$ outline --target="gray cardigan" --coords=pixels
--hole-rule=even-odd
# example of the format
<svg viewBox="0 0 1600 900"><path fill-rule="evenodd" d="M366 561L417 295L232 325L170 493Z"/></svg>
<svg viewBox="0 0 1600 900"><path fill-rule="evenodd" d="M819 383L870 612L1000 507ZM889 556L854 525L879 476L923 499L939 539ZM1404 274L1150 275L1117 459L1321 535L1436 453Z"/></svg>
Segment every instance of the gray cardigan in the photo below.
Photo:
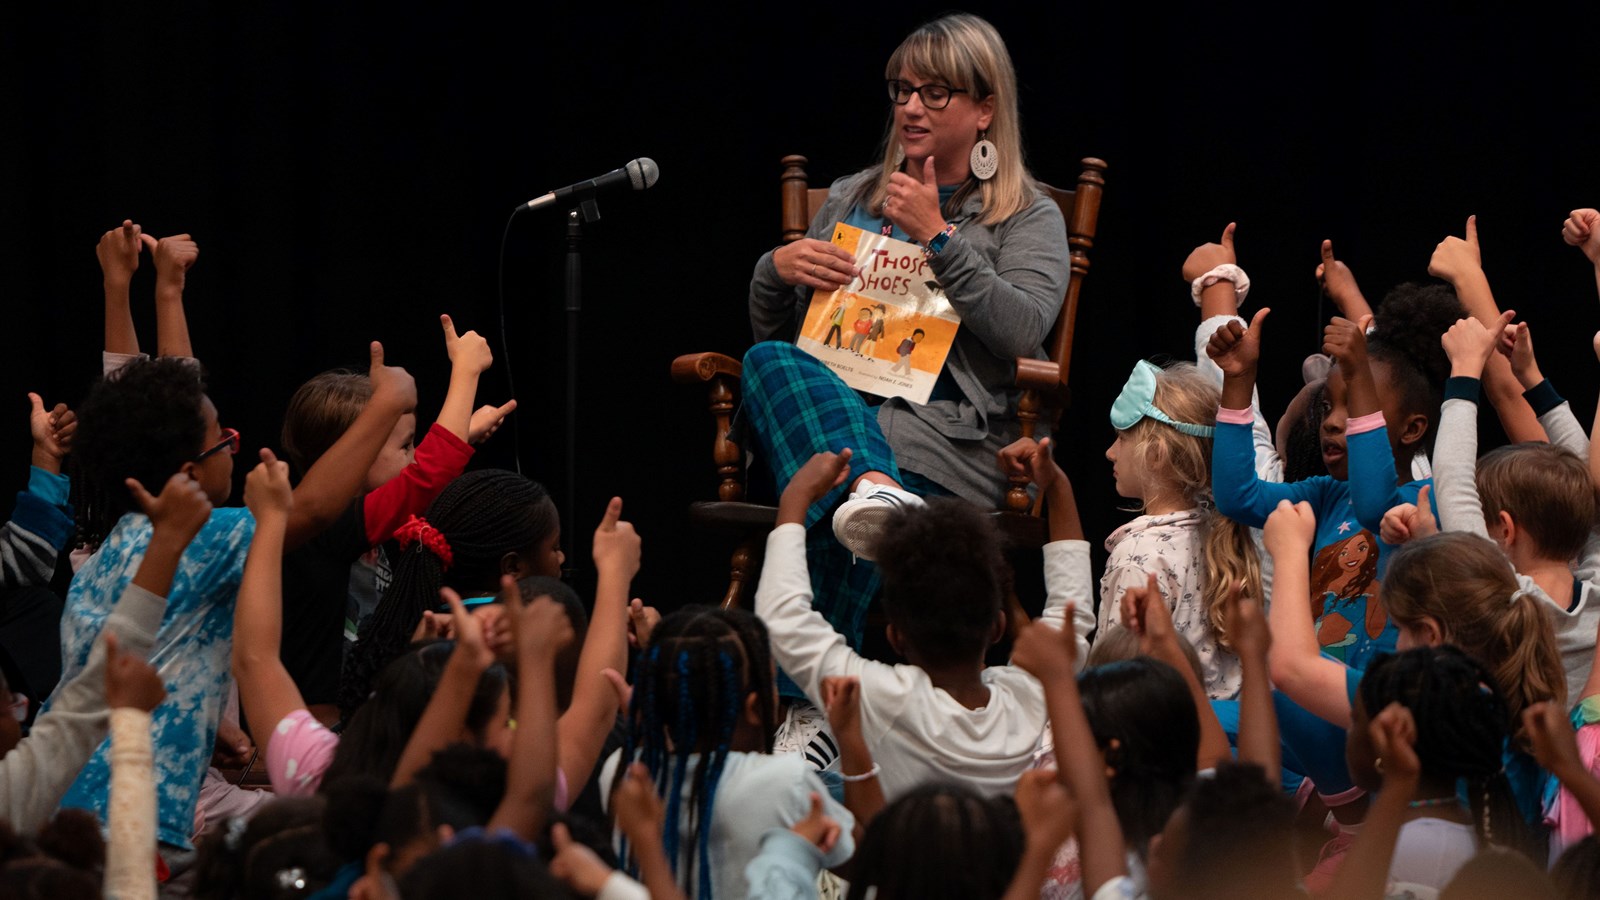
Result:
<svg viewBox="0 0 1600 900"><path fill-rule="evenodd" d="M50 711L38 717L29 735L0 760L0 814L21 834L32 835L49 821L64 795L106 735L109 715L105 700L106 655L104 641L97 641L83 669L60 689ZM105 628L118 636L121 652L147 658L165 610L165 599L130 583L107 619Z"/></svg>
<svg viewBox="0 0 1600 900"><path fill-rule="evenodd" d="M1016 357L1045 358L1042 345L1059 312L1070 274L1064 221L1057 205L1040 191L1031 206L995 226L978 224L982 198L975 191L952 220L959 229L929 265L963 322L945 367L963 396L922 405L892 398L878 407L878 420L901 468L926 476L959 496L983 505L995 505L1008 485L998 469L994 454L1020 434L1011 408L1018 392L1013 389ZM754 339L793 341L810 300L811 288L786 285L779 277L770 251L758 261L751 284L749 304ZM828 241L834 224L847 218L858 189L878 172L873 168L835 182L806 235Z"/></svg>

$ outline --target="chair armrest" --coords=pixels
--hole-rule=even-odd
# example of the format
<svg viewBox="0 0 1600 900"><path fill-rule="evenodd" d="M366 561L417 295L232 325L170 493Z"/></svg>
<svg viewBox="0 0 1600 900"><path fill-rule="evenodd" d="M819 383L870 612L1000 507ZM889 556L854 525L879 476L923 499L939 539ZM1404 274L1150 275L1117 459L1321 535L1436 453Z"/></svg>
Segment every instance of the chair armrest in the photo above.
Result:
<svg viewBox="0 0 1600 900"><path fill-rule="evenodd" d="M709 382L720 375L737 380L742 376L742 362L724 354L712 352L702 352L682 355L674 359L671 365L671 376L674 382L684 384Z"/></svg>
<svg viewBox="0 0 1600 900"><path fill-rule="evenodd" d="M1070 395L1069 390L1063 379L1062 367L1054 361L1018 357L1015 379L1015 386L1020 389L1034 391L1040 395L1040 399L1058 409L1069 405Z"/></svg>

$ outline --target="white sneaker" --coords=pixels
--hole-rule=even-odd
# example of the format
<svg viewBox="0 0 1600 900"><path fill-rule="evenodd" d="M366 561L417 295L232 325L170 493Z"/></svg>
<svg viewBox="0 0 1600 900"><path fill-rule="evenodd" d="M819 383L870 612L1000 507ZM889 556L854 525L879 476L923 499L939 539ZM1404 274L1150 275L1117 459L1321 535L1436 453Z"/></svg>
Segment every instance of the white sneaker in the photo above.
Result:
<svg viewBox="0 0 1600 900"><path fill-rule="evenodd" d="M837 540L858 559L876 560L875 546L892 514L903 509L926 506L921 498L901 488L872 481L862 481L845 502L836 509L832 523L833 531Z"/></svg>

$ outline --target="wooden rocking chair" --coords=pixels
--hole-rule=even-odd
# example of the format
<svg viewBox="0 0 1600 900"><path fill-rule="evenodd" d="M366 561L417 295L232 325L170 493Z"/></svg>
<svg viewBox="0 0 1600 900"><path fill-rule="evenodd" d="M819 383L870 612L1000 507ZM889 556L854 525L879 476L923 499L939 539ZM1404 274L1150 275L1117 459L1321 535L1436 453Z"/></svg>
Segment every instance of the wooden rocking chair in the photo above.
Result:
<svg viewBox="0 0 1600 900"><path fill-rule="evenodd" d="M714 424L712 458L718 478L717 500L692 503L689 517L696 527L733 536L739 542L732 556L729 586L721 602L724 607L741 605L758 573L766 535L775 525L777 507L747 502L743 450L729 435L743 365L738 359L712 351L678 356L670 367L674 382L705 385L708 390L710 411ZM1023 436L1032 437L1042 415L1053 428L1070 398L1068 381L1075 323L1082 283L1090 267L1089 253L1096 234L1106 163L1096 158L1085 158L1074 190L1041 185L1061 209L1067 225L1071 272L1061 311L1044 344L1049 359L1018 358L1015 385L1022 390L1015 412ZM827 188L809 188L803 156L793 155L782 159L782 242L789 243L804 237L813 217L828 196ZM1002 506L995 511L997 523L1012 548L1037 548L1045 544L1047 531L1036 503L1031 509L1025 479L1015 477ZM1028 620L1013 596L1008 611L1013 632Z"/></svg>

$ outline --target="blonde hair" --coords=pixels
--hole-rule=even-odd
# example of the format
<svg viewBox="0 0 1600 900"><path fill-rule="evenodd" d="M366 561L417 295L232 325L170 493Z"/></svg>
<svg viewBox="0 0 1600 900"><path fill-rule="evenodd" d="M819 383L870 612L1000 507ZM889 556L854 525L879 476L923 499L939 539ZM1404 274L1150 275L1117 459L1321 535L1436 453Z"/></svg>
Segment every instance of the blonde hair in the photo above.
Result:
<svg viewBox="0 0 1600 900"><path fill-rule="evenodd" d="M1542 442L1526 442L1498 448L1484 455L1477 463L1476 483L1486 521L1497 518L1500 511L1509 512L1517 528L1525 532L1543 557L1570 561L1581 552L1597 519L1597 501L1587 462L1565 448Z"/></svg>
<svg viewBox="0 0 1600 900"><path fill-rule="evenodd" d="M1086 669L1132 659L1143 655L1139 645L1139 637L1131 629L1121 625L1111 624L1096 635L1085 663ZM1174 633L1174 637L1190 668L1199 682L1204 685L1207 677L1202 663L1192 643L1181 633Z"/></svg>
<svg viewBox="0 0 1600 900"><path fill-rule="evenodd" d="M1188 506L1202 509L1202 547L1205 571L1201 595L1207 619L1220 645L1231 650L1223 601L1232 587L1241 586L1244 597L1261 598L1263 589L1260 562L1247 527L1220 514L1213 504L1211 482L1212 439L1185 434L1168 424L1146 417L1126 430L1149 476L1176 490ZM1215 425L1221 389L1192 363L1178 362L1164 367L1157 376L1153 404L1174 421L1199 425Z"/></svg>
<svg viewBox="0 0 1600 900"><path fill-rule="evenodd" d="M966 90L975 103L993 97L993 115L985 136L995 145L998 168L993 178L983 182L973 176L943 205L946 218L951 218L975 189L982 197L980 224L995 225L1032 206L1039 188L1025 166L1018 118L1016 77L1009 53L1000 35L985 19L960 12L924 24L905 39L890 57L885 69L885 79L899 79L902 72L910 72ZM900 169L902 147L890 116L878 179L867 182L857 200L875 215L881 214L891 176Z"/></svg>
<svg viewBox="0 0 1600 900"><path fill-rule="evenodd" d="M1552 627L1537 598L1521 592L1517 577L1501 550L1489 540L1466 532L1445 532L1404 544L1390 560L1379 597L1395 624L1410 627L1429 617L1438 623L1445 640L1479 661L1492 672L1516 722L1528 705L1547 700L1566 708L1566 677Z"/></svg>

